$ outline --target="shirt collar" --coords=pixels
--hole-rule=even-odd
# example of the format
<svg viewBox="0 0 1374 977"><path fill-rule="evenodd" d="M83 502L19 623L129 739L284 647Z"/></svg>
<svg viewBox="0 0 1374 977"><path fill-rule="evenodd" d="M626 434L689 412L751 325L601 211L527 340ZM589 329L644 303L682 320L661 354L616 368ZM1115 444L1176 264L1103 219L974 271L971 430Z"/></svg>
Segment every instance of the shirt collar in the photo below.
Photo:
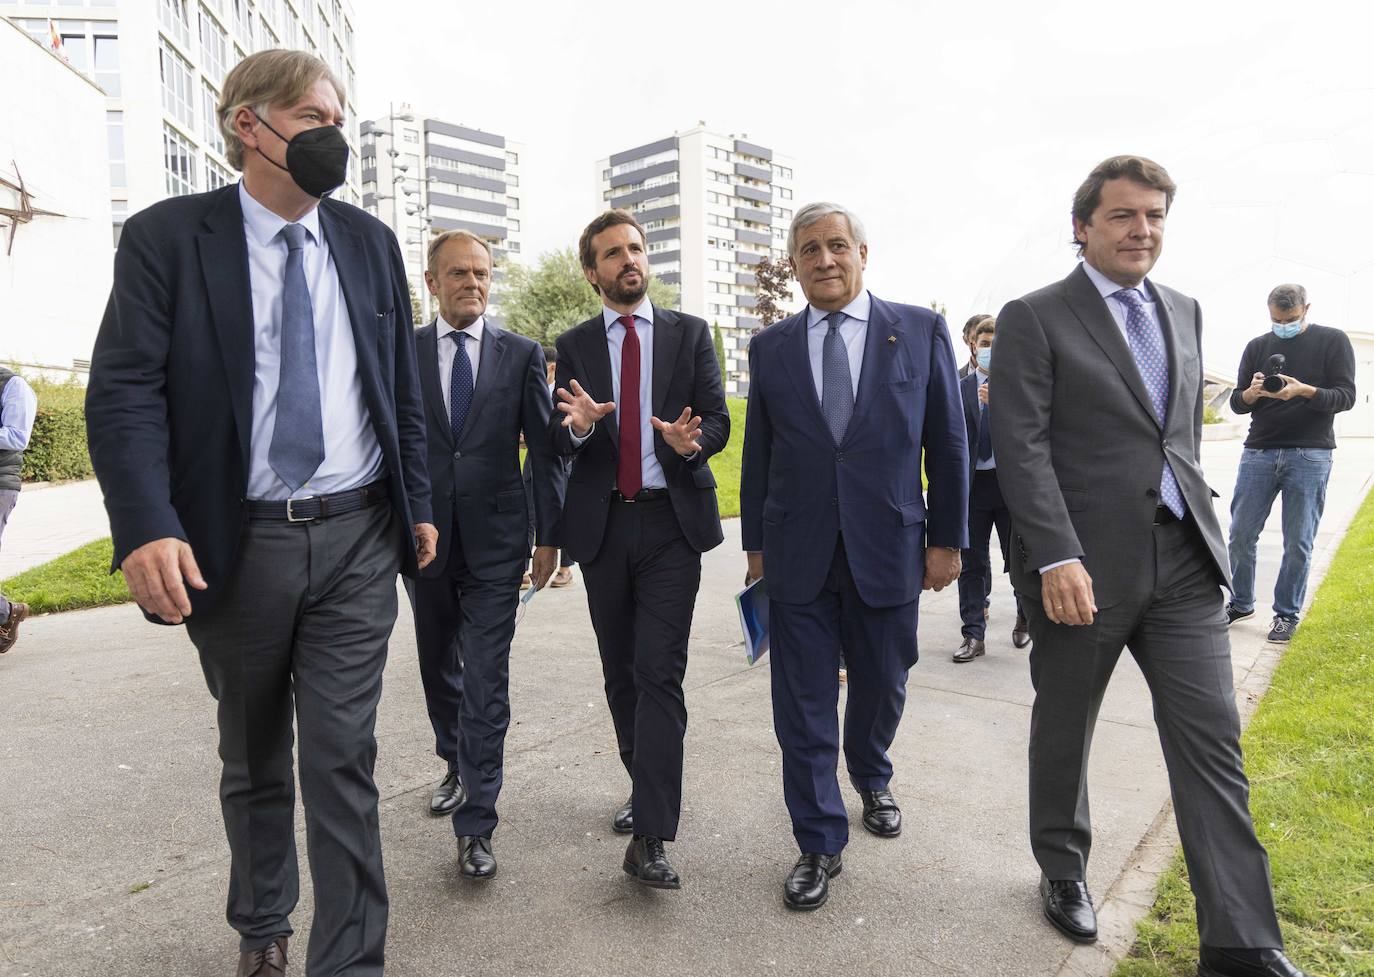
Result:
<svg viewBox="0 0 1374 977"><path fill-rule="evenodd" d="M634 310L633 315L638 319L642 319L650 325L654 324L654 310L651 302L646 294L640 305ZM608 332L612 326L616 324L621 314L603 305L603 319L605 327Z"/></svg>
<svg viewBox="0 0 1374 977"><path fill-rule="evenodd" d="M1123 287L1105 276L1087 261L1083 259L1082 266L1088 277L1104 299L1112 296L1123 289ZM1140 295L1145 302L1154 302L1150 290L1146 285L1147 279L1133 289Z"/></svg>
<svg viewBox="0 0 1374 977"><path fill-rule="evenodd" d="M240 200L246 232L253 243L261 247L265 247L272 244L288 221L271 211L259 202L248 192L241 179L238 186ZM318 207L314 207L297 222L305 228L311 240L318 244L320 239Z"/></svg>
<svg viewBox="0 0 1374 977"><path fill-rule="evenodd" d="M480 316L473 323L461 330L457 329L447 322L441 314L436 317L438 339L442 339L450 333L459 332L465 333L480 344L485 322L485 316Z"/></svg>
<svg viewBox="0 0 1374 977"><path fill-rule="evenodd" d="M864 322L868 321L871 305L871 295L865 288L847 305L840 311L849 318ZM808 327L814 327L823 321L830 313L808 304Z"/></svg>

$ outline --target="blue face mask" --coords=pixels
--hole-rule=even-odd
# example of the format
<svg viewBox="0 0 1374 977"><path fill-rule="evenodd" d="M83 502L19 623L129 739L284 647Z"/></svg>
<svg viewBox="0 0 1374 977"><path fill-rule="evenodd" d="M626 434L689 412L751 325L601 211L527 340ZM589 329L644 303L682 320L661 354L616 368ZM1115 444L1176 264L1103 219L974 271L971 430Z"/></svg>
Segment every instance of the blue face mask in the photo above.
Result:
<svg viewBox="0 0 1374 977"><path fill-rule="evenodd" d="M1305 320L1301 319L1290 323L1282 323L1270 320L1273 332L1279 339L1290 339L1300 334L1302 331Z"/></svg>
<svg viewBox="0 0 1374 977"><path fill-rule="evenodd" d="M988 372L990 368L992 350L989 346L988 348L979 348L976 353L976 359L979 367L983 372Z"/></svg>

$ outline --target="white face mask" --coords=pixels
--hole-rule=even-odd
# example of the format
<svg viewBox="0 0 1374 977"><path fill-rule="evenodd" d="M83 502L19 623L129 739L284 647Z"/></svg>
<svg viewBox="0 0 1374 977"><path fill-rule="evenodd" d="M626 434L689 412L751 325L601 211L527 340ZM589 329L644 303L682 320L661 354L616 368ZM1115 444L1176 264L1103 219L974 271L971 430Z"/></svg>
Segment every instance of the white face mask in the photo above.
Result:
<svg viewBox="0 0 1374 977"><path fill-rule="evenodd" d="M1282 323L1271 320L1271 324L1272 330L1277 337L1281 339L1291 339L1301 333L1305 324L1305 317L1298 320L1287 323Z"/></svg>

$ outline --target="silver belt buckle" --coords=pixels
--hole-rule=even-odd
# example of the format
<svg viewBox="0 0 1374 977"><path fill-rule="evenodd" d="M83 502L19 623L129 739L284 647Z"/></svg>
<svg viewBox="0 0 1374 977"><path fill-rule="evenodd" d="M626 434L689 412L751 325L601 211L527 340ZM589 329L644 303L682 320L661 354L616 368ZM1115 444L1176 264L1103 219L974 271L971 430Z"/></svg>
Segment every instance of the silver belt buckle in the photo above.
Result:
<svg viewBox="0 0 1374 977"><path fill-rule="evenodd" d="M310 521L315 517L298 517L294 515L292 506L296 502L302 502L313 501L316 497L311 496L300 499L290 499L286 500L286 505L287 521L290 523L296 523Z"/></svg>

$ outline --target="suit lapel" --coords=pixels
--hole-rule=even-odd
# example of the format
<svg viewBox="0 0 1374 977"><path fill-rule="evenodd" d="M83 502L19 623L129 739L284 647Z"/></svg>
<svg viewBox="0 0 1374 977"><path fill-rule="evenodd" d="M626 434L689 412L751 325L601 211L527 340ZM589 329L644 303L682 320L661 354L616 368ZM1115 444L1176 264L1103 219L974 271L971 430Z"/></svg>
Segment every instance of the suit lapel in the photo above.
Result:
<svg viewBox="0 0 1374 977"><path fill-rule="evenodd" d="M591 397L599 403L613 399L615 389L612 380L610 356L603 316L599 312L596 317L585 324L580 340L583 364L587 374L585 378L577 378ZM609 438L613 452L618 452L618 429L615 412L611 412L599 422Z"/></svg>
<svg viewBox="0 0 1374 977"><path fill-rule="evenodd" d="M1110 360L1146 413L1157 422L1154 407L1124 335L1107 306L1105 300L1080 265L1065 281L1065 301L1089 334Z"/></svg>
<svg viewBox="0 0 1374 977"><path fill-rule="evenodd" d="M810 359L808 333L809 305L795 316L773 327L785 332L784 341L781 345L784 365L792 380L802 404L808 406L814 416L813 420L820 431L828 429L815 388L815 384Z"/></svg>
<svg viewBox="0 0 1374 977"><path fill-rule="evenodd" d="M1167 415L1164 421L1173 416L1176 407L1183 403L1181 347L1181 334L1177 328L1177 316L1171 299L1166 291L1149 283L1151 289L1155 294L1158 319L1166 347L1166 352L1169 369L1169 394L1166 406Z"/></svg>
<svg viewBox="0 0 1374 977"><path fill-rule="evenodd" d="M881 301L870 295L870 311L854 411L844 438L841 443L849 438L875 398L875 390L890 377L892 363L899 344L885 341L891 336L905 337L905 331L900 329L896 316Z"/></svg>
<svg viewBox="0 0 1374 977"><path fill-rule="evenodd" d="M204 220L205 231L197 235L198 250L208 303L228 379L229 394L245 473L248 465L250 447L252 400L255 374L254 325L245 228L237 184L221 190L221 199Z"/></svg>
<svg viewBox="0 0 1374 977"><path fill-rule="evenodd" d="M364 257L360 237L331 211L327 201L319 206L320 225L334 262L344 297L355 345L359 376L366 394L370 387L375 390L381 390L377 349L378 318L382 315L373 307L370 268Z"/></svg>
<svg viewBox="0 0 1374 977"><path fill-rule="evenodd" d="M417 363L421 378L422 392L426 407L431 417L431 429L441 430L447 443L452 443L451 424L443 397L439 368L437 319L418 330L416 338Z"/></svg>
<svg viewBox="0 0 1374 977"><path fill-rule="evenodd" d="M651 398L654 414L662 420L673 422L676 418L663 418L664 406L682 339L682 330L676 314L670 311L654 307L653 341L652 346L653 364Z"/></svg>
<svg viewBox="0 0 1374 977"><path fill-rule="evenodd" d="M465 443L473 430L486 402L491 399L491 394L497 383L508 348L503 332L484 322L477 378L474 387L472 406L463 428L460 444Z"/></svg>

